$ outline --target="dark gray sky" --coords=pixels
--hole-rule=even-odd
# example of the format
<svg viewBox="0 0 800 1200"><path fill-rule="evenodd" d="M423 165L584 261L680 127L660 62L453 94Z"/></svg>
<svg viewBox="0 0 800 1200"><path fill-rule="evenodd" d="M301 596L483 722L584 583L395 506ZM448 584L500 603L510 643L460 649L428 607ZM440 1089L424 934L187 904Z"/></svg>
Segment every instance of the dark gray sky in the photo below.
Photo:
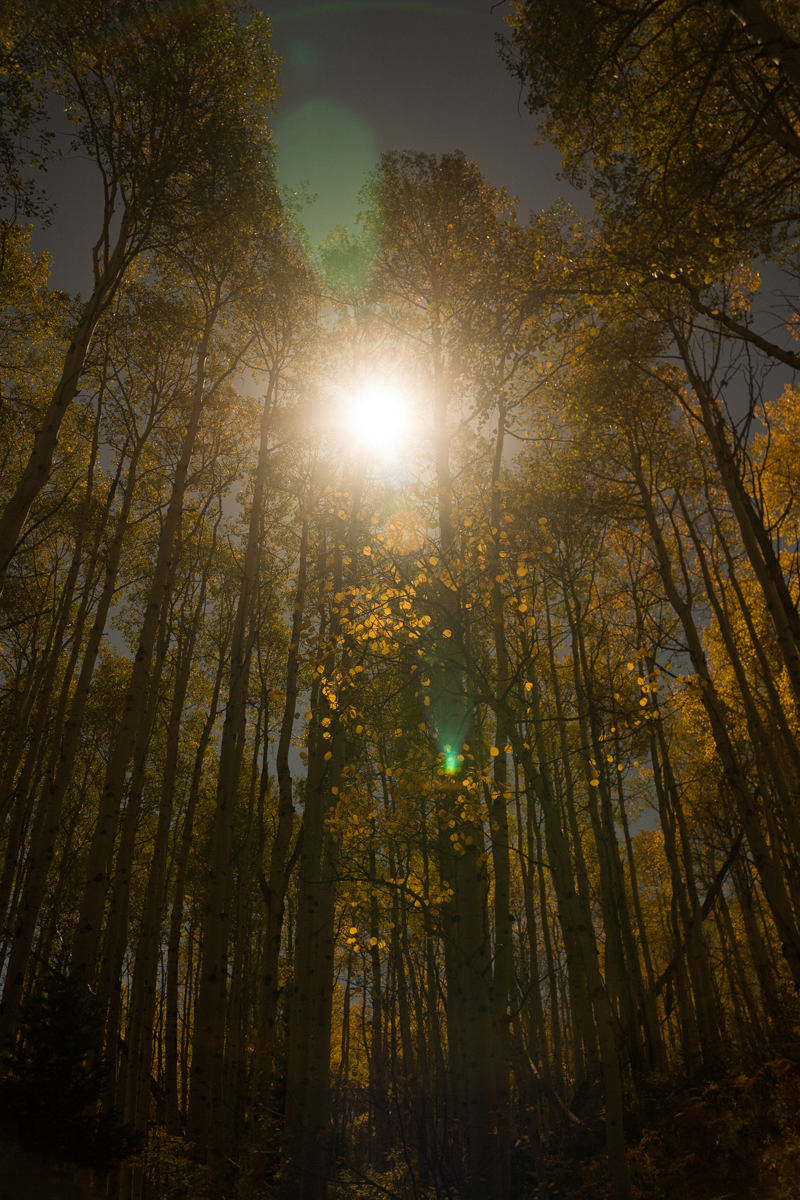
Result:
<svg viewBox="0 0 800 1200"><path fill-rule="evenodd" d="M549 206L567 188L555 179L560 160L553 148L536 147L536 121L523 106L518 85L500 61L495 34L506 31L507 2L492 10L491 0L450 0L438 4L415 0L326 0L322 3L270 6L262 0L261 6L273 22L275 51L285 59L281 72L282 88L275 128L280 178L293 186L305 178L319 199L305 215L312 237L320 237L335 221L352 222L357 210L355 197L364 175L381 151L393 149L441 153L459 149L475 161L488 181L520 197L519 216L525 220L530 210Z"/></svg>
<svg viewBox="0 0 800 1200"><path fill-rule="evenodd" d="M492 11L491 0L446 0L440 4L411 0L326 0L312 4L258 1L273 23L275 52L283 58L275 126L280 181L293 189L304 180L319 199L301 217L316 242L336 223L353 224L358 211L357 192L382 151L396 149L439 154L459 149L476 162L487 181L519 197L519 218L551 205L559 195L577 196L556 178L560 156L550 147L536 147L536 121L523 105L517 85L500 60L495 35L506 30L507 2ZM52 167L48 184L59 205L49 229L34 231L34 248L47 247L53 257L52 284L74 292L91 290L90 248L101 223L101 194L96 167L76 157Z"/></svg>

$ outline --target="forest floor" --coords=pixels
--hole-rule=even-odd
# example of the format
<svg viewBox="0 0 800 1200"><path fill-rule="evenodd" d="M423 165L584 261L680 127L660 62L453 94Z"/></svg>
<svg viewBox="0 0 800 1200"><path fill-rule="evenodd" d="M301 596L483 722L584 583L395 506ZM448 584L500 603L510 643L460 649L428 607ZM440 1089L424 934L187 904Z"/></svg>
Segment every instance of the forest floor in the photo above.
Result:
<svg viewBox="0 0 800 1200"><path fill-rule="evenodd" d="M76 1180L76 1170L74 1166L61 1166L17 1143L13 1138L0 1131L0 1200L87 1200L92 1191L80 1180Z"/></svg>
<svg viewBox="0 0 800 1200"><path fill-rule="evenodd" d="M676 1088L674 1078L651 1077L628 1118L629 1159L635 1200L798 1200L800 1196L800 1041L775 1046L768 1062L740 1064L740 1068L714 1078L697 1079ZM601 1113L592 1121L556 1131L544 1142L538 1161L521 1147L515 1156L514 1200L611 1200ZM99 1193L70 1169L48 1164L0 1133L0 1200L84 1200ZM406 1195L408 1181L399 1179L395 1173L386 1194ZM270 1187L247 1194L273 1195ZM363 1192L351 1183L347 1195ZM191 1186L179 1190L182 1196L195 1192ZM209 1195L202 1185L195 1195ZM362 1195L375 1194L367 1184ZM341 1194L334 1183L333 1196Z"/></svg>
<svg viewBox="0 0 800 1200"><path fill-rule="evenodd" d="M769 1061L746 1065L713 1079L696 1080L675 1089L674 1080L651 1078L630 1118L627 1132L634 1200L798 1200L800 1196L800 1042L776 1046ZM520 1190L526 1200L602 1200L609 1195L607 1166L602 1149L602 1122L563 1132L546 1145L537 1181L530 1178L531 1191Z"/></svg>

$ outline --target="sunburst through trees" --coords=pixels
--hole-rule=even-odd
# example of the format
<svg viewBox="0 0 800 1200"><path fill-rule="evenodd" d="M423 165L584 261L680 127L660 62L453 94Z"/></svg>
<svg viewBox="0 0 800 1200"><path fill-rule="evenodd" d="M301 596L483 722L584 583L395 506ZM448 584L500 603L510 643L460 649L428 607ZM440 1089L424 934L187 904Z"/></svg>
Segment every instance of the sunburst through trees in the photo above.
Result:
<svg viewBox="0 0 800 1200"><path fill-rule="evenodd" d="M526 222L463 154L386 153L366 182L358 231L336 230L313 252L276 186L267 119L277 84L267 22L229 0L154 7L98 2L39 7L30 29L18 5L2 18L4 69L15 98L0 143L5 192L18 207L3 223L0 841L0 1105L7 1134L41 1161L73 1160L91 1194L134 1200L205 1196L326 1200L346 1195L482 1200L683 1195L704 1139L716 1193L735 1190L735 1173L777 1200L796 1168L800 911L797 389L775 367L796 369L797 308L786 299L769 329L756 258L771 255L789 277L795 257L795 6L637 4L630 23L602 2L581 7L595 40L572 44L568 6L516 5L506 55L577 171L593 172L599 215L589 224L561 205ZM65 98L84 154L102 169L107 200L89 301L54 293L17 217L44 204L23 170L27 136L45 162L47 89ZM81 1111L44 1099L43 1053ZM690 179L676 160L708 145L707 173ZM646 130L631 120L650 88L658 102ZM670 1104L691 1097L696 1130ZM84 32L64 42L67 9Z"/></svg>

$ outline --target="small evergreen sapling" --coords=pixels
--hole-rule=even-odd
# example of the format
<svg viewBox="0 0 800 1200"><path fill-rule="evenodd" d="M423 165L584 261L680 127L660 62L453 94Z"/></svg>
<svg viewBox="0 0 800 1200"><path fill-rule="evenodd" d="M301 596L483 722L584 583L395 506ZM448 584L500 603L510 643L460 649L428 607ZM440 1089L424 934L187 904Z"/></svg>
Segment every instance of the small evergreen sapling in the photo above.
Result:
<svg viewBox="0 0 800 1200"><path fill-rule="evenodd" d="M7 1072L0 1085L0 1111L4 1124L14 1129L20 1139L56 1161L66 1160L103 1171L138 1148L128 1128L119 1124L119 1114L114 1111L95 1113L109 1069L100 1052L102 1041L102 1019L98 1002L80 981L53 975L42 981L21 1007L17 1041L1 1055Z"/></svg>

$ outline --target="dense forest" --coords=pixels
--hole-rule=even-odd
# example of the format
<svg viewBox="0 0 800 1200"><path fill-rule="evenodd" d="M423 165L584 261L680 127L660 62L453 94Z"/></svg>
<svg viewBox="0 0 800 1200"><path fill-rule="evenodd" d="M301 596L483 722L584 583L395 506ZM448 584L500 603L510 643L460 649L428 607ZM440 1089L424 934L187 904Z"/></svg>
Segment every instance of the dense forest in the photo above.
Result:
<svg viewBox="0 0 800 1200"><path fill-rule="evenodd" d="M499 50L570 180L593 197L591 221L561 205L528 219L461 154L385 153L363 186L359 224L310 246L301 199L280 190L269 130L280 81L267 18L234 0L7 0L2 9L0 436L0 1142L7 1163L48 1162L83 1195L128 1200L345 1200L495 1200L789 1198L800 1170L800 445L798 234L800 203L800 3L796 0L518 0ZM74 152L104 188L88 297L50 289L48 254L31 252L31 224L48 222L54 112L70 122Z"/></svg>

